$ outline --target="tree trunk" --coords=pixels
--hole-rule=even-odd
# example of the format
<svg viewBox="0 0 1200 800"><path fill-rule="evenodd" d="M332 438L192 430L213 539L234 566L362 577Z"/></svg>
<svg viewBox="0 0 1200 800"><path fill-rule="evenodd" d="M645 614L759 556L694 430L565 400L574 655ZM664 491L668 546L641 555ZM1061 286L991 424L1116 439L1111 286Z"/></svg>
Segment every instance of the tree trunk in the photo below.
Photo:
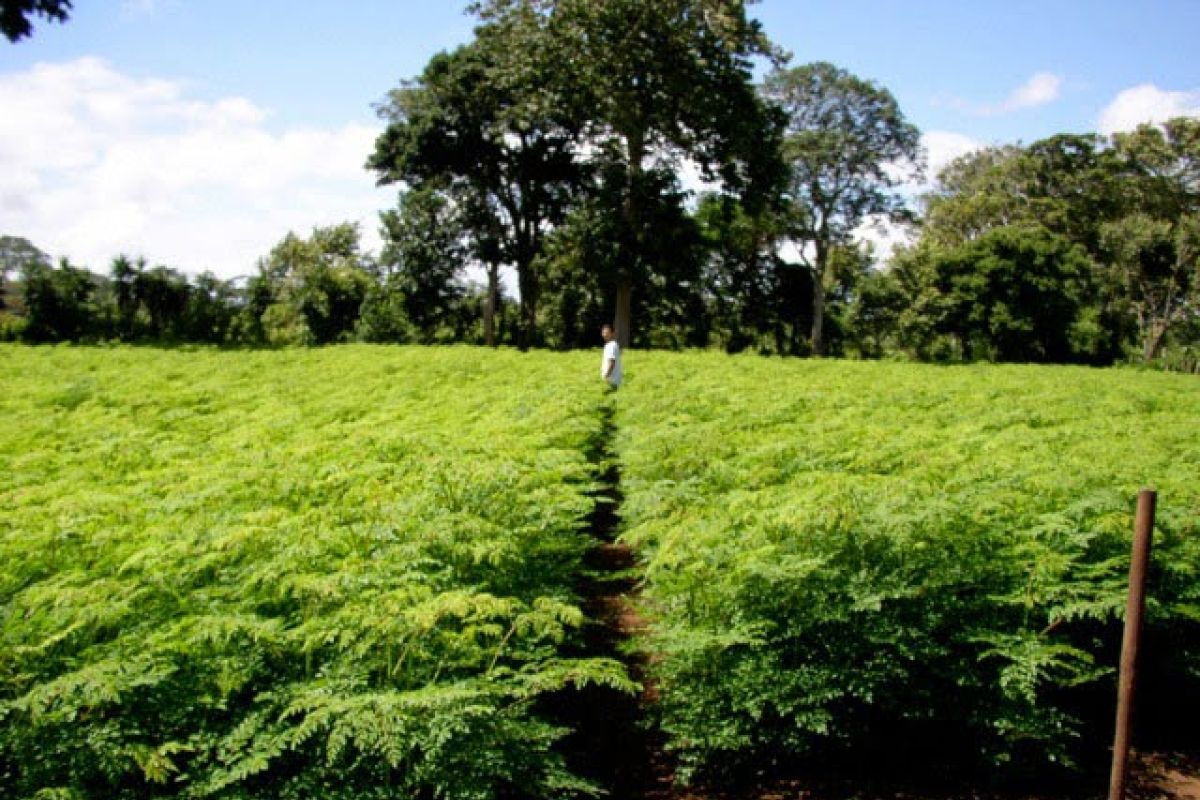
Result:
<svg viewBox="0 0 1200 800"><path fill-rule="evenodd" d="M622 274L617 287L614 327L619 346L623 349L628 348L631 338L631 314L632 280L630 276Z"/></svg>
<svg viewBox="0 0 1200 800"><path fill-rule="evenodd" d="M644 130L636 126L626 134L628 161L628 183L624 206L626 234L623 238L626 244L618 274L614 326L618 344L623 349L628 348L631 341L632 321L631 312L634 277L638 272L641 250L640 210L637 201L641 180L646 147Z"/></svg>
<svg viewBox="0 0 1200 800"><path fill-rule="evenodd" d="M490 264L487 268L488 284L483 313L483 321L485 340L488 347L496 347L495 317L499 288L498 265Z"/></svg>
<svg viewBox="0 0 1200 800"><path fill-rule="evenodd" d="M526 255L518 266L518 279L521 296L521 321L518 339L518 344L521 350L527 350L535 344L536 328L536 307L539 291L537 276L532 267L532 256Z"/></svg>
<svg viewBox="0 0 1200 800"><path fill-rule="evenodd" d="M1150 324L1144 344L1143 355L1144 362L1150 362L1157 358L1160 352L1168 327L1167 323L1161 322Z"/></svg>
<svg viewBox="0 0 1200 800"><path fill-rule="evenodd" d="M814 243L815 251L815 262L813 266L813 288L811 343L812 354L819 357L825 355L824 324L825 295L824 280L830 256L830 235L828 227L828 216L822 215L820 224L817 229Z"/></svg>
<svg viewBox="0 0 1200 800"><path fill-rule="evenodd" d="M822 357L825 353L825 344L823 334L823 319L825 300L823 282L819 275L814 276L813 293L813 316L811 334L811 346L813 355Z"/></svg>

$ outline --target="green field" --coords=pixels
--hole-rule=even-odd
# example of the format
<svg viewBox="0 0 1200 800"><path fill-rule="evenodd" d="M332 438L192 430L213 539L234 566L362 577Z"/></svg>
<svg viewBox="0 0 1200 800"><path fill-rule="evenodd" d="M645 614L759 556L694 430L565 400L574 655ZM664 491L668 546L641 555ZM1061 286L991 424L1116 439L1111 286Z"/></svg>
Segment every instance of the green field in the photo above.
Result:
<svg viewBox="0 0 1200 800"><path fill-rule="evenodd" d="M532 707L541 695L588 680L623 684L618 664L563 655L582 619L571 589L587 541L579 532L593 478L584 454L600 426L594 410L602 397L583 361L461 349L352 348L241 353L69 348L0 350L5 389L0 404L0 468L7 477L0 500L0 767L5 797L369 797L398 796L493 797L515 784L534 796L562 797L576 784L547 747L560 736Z"/></svg>
<svg viewBox="0 0 1200 800"><path fill-rule="evenodd" d="M1136 489L1149 483L1160 491L1148 641L1167 642L1150 671L1166 685L1200 690L1200 386L1192 376L1054 367L952 367L629 352L626 387L610 395L599 384L595 354L356 346L312 350L236 351L2 346L0 358L0 754L0 795L22 798L567 797L589 791L555 747L565 732L545 714L545 698L586 683L632 688L619 662L579 655L583 614L576 594L603 449L615 453L621 476L623 533L645 562L640 604L651 625L642 639L661 698L654 712L687 779L930 729L955 731L964 757L999 764L1072 757L1093 732L1094 697L1109 701Z"/></svg>
<svg viewBox="0 0 1200 800"><path fill-rule="evenodd" d="M619 406L617 448L624 468L626 536L647 558L646 608L657 622L648 640L662 694L660 718L687 771L722 769L869 741L877 753L929 736L942 749L948 738L963 747L953 757L995 765L1032 760L1070 761L1111 741L1112 698L1136 496L1140 486L1156 486L1160 505L1149 611L1153 682L1196 696L1200 675L1200 389L1195 379L1145 372L1014 366L937 367L896 363L777 361L748 357L639 354Z"/></svg>

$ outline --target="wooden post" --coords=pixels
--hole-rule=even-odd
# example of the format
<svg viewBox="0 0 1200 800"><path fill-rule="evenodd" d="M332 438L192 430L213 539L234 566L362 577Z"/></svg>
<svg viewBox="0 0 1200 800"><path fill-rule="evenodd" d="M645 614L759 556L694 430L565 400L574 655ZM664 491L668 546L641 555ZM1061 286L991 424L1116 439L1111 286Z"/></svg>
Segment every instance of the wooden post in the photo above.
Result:
<svg viewBox="0 0 1200 800"><path fill-rule="evenodd" d="M1144 489L1139 492L1135 531L1129 577L1129 588L1120 666L1117 714L1108 800L1124 800L1125 794L1135 682L1136 665L1144 608L1147 570L1149 562L1156 503L1156 491Z"/></svg>

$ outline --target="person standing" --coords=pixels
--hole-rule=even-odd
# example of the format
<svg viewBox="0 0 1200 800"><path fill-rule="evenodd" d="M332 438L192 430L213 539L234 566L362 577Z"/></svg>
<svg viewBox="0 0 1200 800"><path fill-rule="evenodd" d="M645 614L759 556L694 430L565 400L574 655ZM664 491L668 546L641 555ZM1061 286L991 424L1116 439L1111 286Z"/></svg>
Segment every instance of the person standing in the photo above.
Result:
<svg viewBox="0 0 1200 800"><path fill-rule="evenodd" d="M610 387L615 389L620 386L623 376L620 348L615 336L615 331L611 325L605 323L600 331L605 343L603 350L601 366L601 375L608 383Z"/></svg>

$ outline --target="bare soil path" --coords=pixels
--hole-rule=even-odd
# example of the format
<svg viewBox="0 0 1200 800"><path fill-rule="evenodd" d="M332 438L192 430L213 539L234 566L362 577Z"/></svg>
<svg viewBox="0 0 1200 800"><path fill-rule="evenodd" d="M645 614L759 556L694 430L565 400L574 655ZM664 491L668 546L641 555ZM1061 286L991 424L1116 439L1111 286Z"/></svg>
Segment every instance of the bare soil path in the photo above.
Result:
<svg viewBox="0 0 1200 800"><path fill-rule="evenodd" d="M632 649L630 640L643 624L637 612L640 578L635 555L627 545L616 541L621 522L620 509L622 500L619 465L610 449L613 431L612 406L603 407L603 428L592 456L600 482L588 528L594 543L584 559L584 571L578 587L589 622L585 630L585 646L590 655L614 658L625 664L631 676L644 687L633 697L604 687L588 687L569 699L570 707L563 710L576 731L564 744L576 769L605 788L613 800L664 800L681 797L672 791L672 772L659 737L648 719L656 695L645 675L643 656Z"/></svg>

